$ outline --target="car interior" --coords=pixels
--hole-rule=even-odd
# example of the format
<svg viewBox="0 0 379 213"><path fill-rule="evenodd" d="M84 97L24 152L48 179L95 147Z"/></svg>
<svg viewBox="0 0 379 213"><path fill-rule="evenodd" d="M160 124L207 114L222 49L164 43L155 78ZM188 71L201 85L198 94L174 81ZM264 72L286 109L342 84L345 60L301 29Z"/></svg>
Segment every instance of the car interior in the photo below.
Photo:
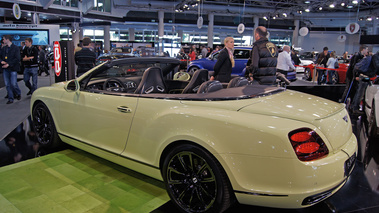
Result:
<svg viewBox="0 0 379 213"><path fill-rule="evenodd" d="M176 79L173 77L175 73L179 72L178 69L179 64L163 63L128 63L112 64L110 61L99 66L97 70L80 81L82 91L112 95L127 96L133 96L137 95L142 96L158 98L191 99L208 99L212 98L219 99L233 99L246 97L246 98L270 91L278 90L278 87L256 86L251 86L256 89L245 90L241 88L249 84L248 79L241 77L235 77L227 84L216 81L209 81L209 77L208 70L204 69L200 69L195 72L189 81ZM210 94L205 96L203 94Z"/></svg>

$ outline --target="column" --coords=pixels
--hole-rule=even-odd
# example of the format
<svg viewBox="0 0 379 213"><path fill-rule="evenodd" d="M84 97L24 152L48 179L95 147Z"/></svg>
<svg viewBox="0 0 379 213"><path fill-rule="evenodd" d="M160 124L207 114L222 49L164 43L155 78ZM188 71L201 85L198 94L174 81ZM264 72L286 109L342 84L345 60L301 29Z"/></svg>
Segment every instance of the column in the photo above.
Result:
<svg viewBox="0 0 379 213"><path fill-rule="evenodd" d="M106 52L110 51L110 25L106 25L105 27L104 25L104 47L103 51Z"/></svg>
<svg viewBox="0 0 379 213"><path fill-rule="evenodd" d="M298 34L299 30L299 20L294 20L295 29L294 29L293 33L292 42L292 46L295 47L299 47L298 37L299 33Z"/></svg>
<svg viewBox="0 0 379 213"><path fill-rule="evenodd" d="M135 28L129 28L129 39L127 40L131 41L135 41Z"/></svg>
<svg viewBox="0 0 379 213"><path fill-rule="evenodd" d="M77 46L78 43L79 45L80 39L80 34L79 23L72 23L72 39L74 46L74 50Z"/></svg>
<svg viewBox="0 0 379 213"><path fill-rule="evenodd" d="M159 47L159 55L163 55L163 50L164 52L163 45L164 28L164 11L158 11L158 20L159 18L158 27L158 31Z"/></svg>
<svg viewBox="0 0 379 213"><path fill-rule="evenodd" d="M213 48L213 44L214 32L214 15L215 14L212 13L208 14L208 21L209 19L208 26L208 39L207 41L208 45L206 46Z"/></svg>
<svg viewBox="0 0 379 213"><path fill-rule="evenodd" d="M180 42L179 40L180 44L183 40L183 30L178 30L178 37L180 37Z"/></svg>

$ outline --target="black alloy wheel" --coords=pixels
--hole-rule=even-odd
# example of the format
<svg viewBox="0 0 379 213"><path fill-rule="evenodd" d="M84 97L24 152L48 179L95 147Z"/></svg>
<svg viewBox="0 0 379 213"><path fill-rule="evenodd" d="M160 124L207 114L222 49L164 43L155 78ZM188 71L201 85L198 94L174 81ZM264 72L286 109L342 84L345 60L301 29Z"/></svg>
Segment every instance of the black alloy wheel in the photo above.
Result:
<svg viewBox="0 0 379 213"><path fill-rule="evenodd" d="M309 68L305 68L304 73L304 79L310 81L312 78L311 73L311 69Z"/></svg>
<svg viewBox="0 0 379 213"><path fill-rule="evenodd" d="M36 134L38 141L42 147L47 147L52 148L56 147L60 144L60 140L56 130L54 122L51 114L47 107L44 103L40 102L34 106L32 113L32 117L34 130Z"/></svg>
<svg viewBox="0 0 379 213"><path fill-rule="evenodd" d="M234 201L234 197L231 192L232 190L229 181L225 172L217 160L210 154L199 147L187 144L176 147L169 152L164 161L162 172L162 175L169 195L174 204L183 212L222 212L229 208Z"/></svg>

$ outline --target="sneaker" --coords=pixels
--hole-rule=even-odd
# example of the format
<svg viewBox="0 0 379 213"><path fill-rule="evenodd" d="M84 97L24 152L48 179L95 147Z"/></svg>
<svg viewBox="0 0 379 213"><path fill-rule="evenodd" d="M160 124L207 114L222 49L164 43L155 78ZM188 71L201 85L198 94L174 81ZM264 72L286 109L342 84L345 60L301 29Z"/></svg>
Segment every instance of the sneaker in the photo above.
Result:
<svg viewBox="0 0 379 213"><path fill-rule="evenodd" d="M8 97L8 95L7 95L3 98L7 99Z"/></svg>
<svg viewBox="0 0 379 213"><path fill-rule="evenodd" d="M14 102L10 100L7 100L9 101L5 104L12 104Z"/></svg>
<svg viewBox="0 0 379 213"><path fill-rule="evenodd" d="M31 95L32 93L32 91L30 89L28 93L27 94L27 95Z"/></svg>
<svg viewBox="0 0 379 213"><path fill-rule="evenodd" d="M15 95L15 99L20 100L21 99L21 95L17 95L16 97Z"/></svg>

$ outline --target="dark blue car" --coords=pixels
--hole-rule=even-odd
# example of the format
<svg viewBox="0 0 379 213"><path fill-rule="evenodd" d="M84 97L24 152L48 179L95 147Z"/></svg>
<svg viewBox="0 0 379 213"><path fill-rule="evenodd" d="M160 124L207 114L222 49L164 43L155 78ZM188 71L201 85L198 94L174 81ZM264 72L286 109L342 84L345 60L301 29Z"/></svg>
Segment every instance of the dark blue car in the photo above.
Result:
<svg viewBox="0 0 379 213"><path fill-rule="evenodd" d="M240 47L236 46L234 49L234 52L235 66L232 71L232 76L243 76L245 75L246 67L247 62L250 56L250 52L252 47ZM218 52L211 54L209 57L191 61L187 68L187 72L192 75L196 70L201 69L206 69L209 71L213 71L213 68L217 60L219 54L219 50Z"/></svg>
<svg viewBox="0 0 379 213"><path fill-rule="evenodd" d="M234 51L235 66L232 70L232 76L245 76L246 69L246 65L249 58L252 47L250 47L244 46L246 47L235 46ZM219 50L218 52L211 54L209 57L195 60L190 62L190 63L187 68L187 72L192 75L196 70L201 69L206 69L209 71L213 72L213 68L217 60L219 54ZM291 81L295 81L296 79L296 74L295 70L290 72L284 73L286 75L287 79Z"/></svg>

